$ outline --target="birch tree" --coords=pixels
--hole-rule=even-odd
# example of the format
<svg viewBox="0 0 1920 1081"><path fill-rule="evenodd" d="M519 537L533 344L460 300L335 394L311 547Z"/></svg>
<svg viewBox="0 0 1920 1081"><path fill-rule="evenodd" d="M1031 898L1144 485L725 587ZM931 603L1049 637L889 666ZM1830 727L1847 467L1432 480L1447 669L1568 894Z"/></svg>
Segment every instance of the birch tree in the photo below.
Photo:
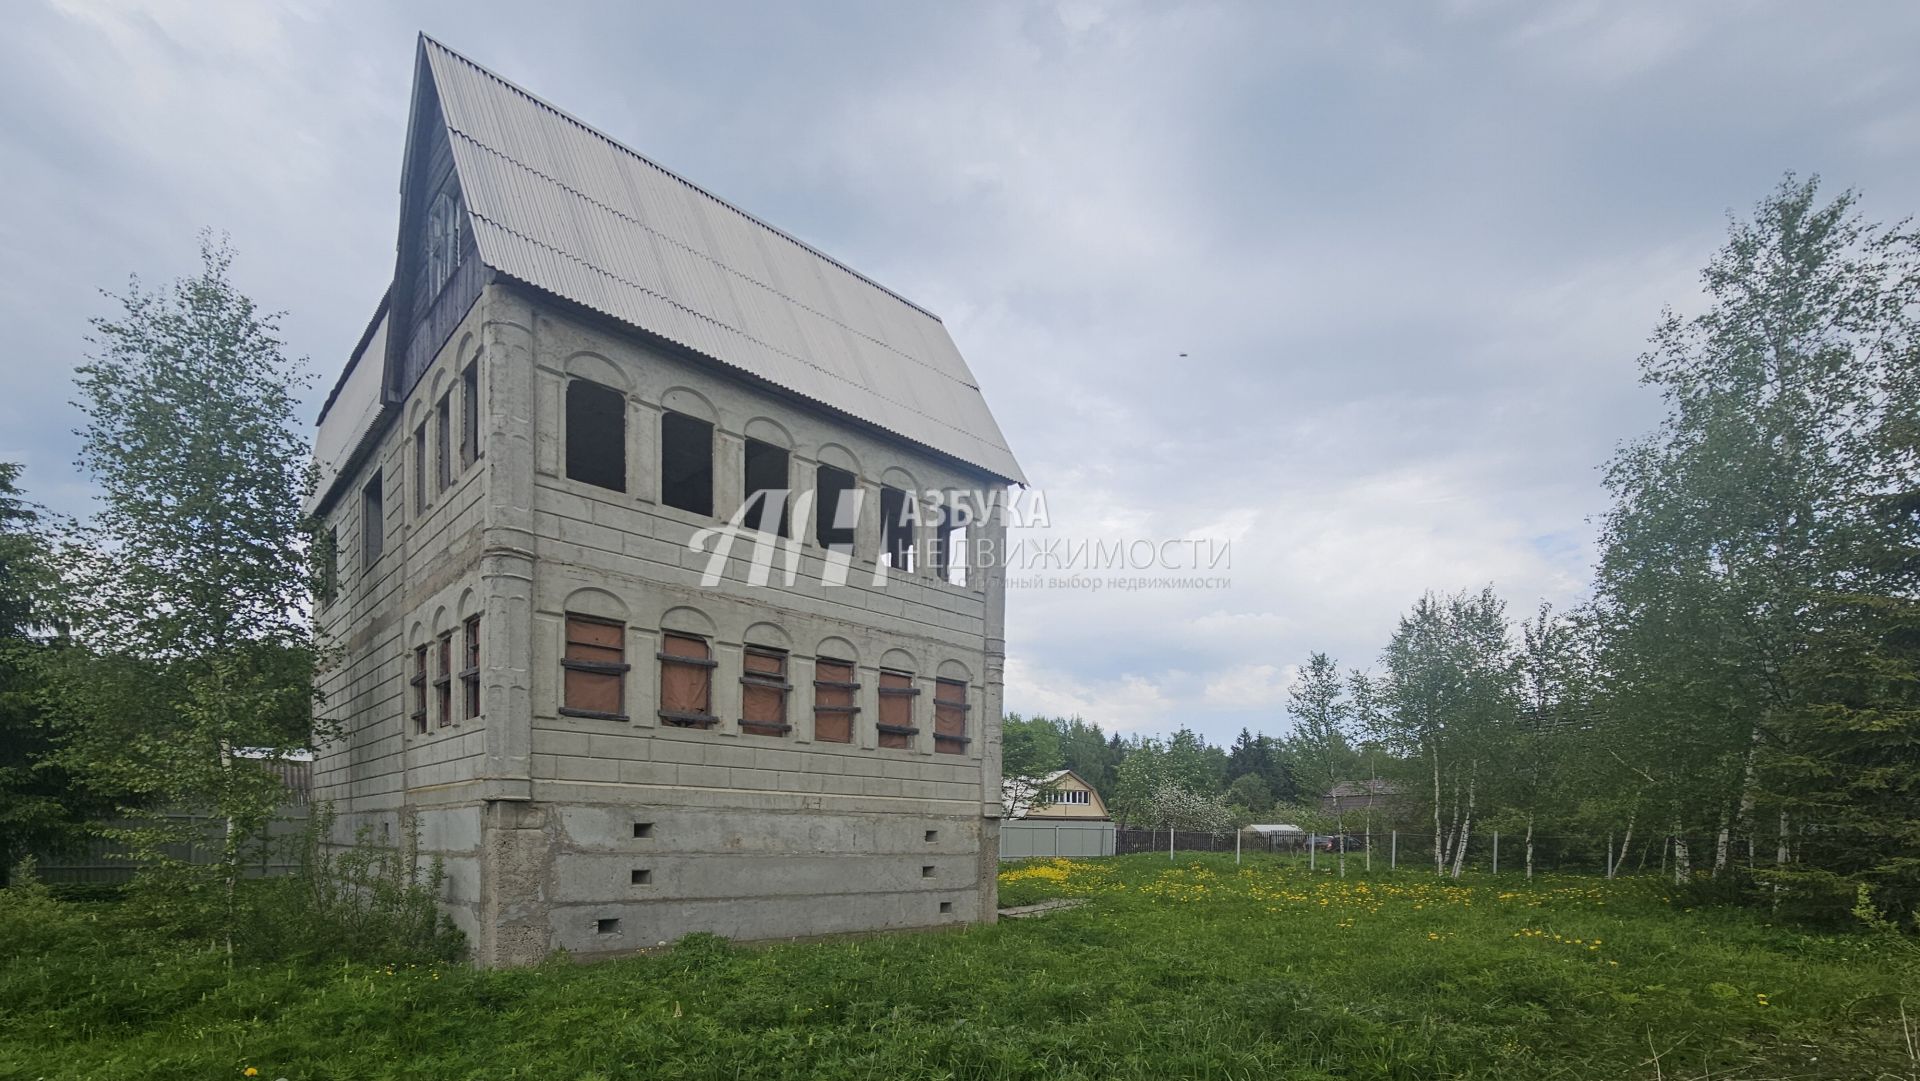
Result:
<svg viewBox="0 0 1920 1081"><path fill-rule="evenodd" d="M1330 796L1342 781L1353 779L1341 776L1342 767L1351 756L1347 738L1351 717L1345 697L1345 686L1336 663L1326 653L1314 652L1289 687L1287 710L1294 721L1297 768L1301 776ZM1336 835L1341 839L1337 847L1337 864L1340 877L1345 873L1345 817L1336 799L1333 810Z"/></svg>
<svg viewBox="0 0 1920 1081"><path fill-rule="evenodd" d="M1756 768L1761 750L1792 741L1790 718L1807 700L1796 676L1811 647L1813 600L1822 595L1896 591L1866 554L1886 526L1869 513L1864 496L1887 484L1874 443L1890 385L1914 363L1915 243L1912 233L1863 222L1852 191L1823 202L1816 181L1788 177L1747 219L1732 222L1725 244L1703 272L1706 310L1688 319L1668 312L1641 360L1642 381L1660 390L1669 412L1656 432L1621 449L1604 475L1615 504L1604 521L1596 598L1611 629L1605 662L1622 718L1656 746L1666 775L1646 770L1674 834L1676 877L1691 869L1690 837L1711 837L1713 874L1728 871L1734 836L1753 832L1762 795Z"/></svg>
<svg viewBox="0 0 1920 1081"><path fill-rule="evenodd" d="M294 397L304 381L302 364L284 355L276 315L261 312L231 281L232 251L203 235L200 272L155 291L133 280L115 317L94 320L93 353L78 369L82 468L100 487L99 505L86 534L91 547L74 565L76 632L98 662L66 669L59 716L70 764L151 806L208 807L220 822L218 865L211 871L221 923L231 933L233 881L283 796L278 777L263 765L311 743L313 644L308 622L307 532L299 508L309 480L308 451ZM171 838L156 824L125 837L151 862ZM210 883L177 864L180 887L190 892Z"/></svg>

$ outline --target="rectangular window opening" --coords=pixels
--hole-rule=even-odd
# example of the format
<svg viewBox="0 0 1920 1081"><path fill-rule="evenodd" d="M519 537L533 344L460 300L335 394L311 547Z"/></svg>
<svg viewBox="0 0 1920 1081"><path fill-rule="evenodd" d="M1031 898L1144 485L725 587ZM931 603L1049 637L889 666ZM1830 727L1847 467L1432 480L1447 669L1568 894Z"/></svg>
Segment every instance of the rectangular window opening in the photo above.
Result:
<svg viewBox="0 0 1920 1081"><path fill-rule="evenodd" d="M437 725L444 728L453 724L452 703L452 632L439 636L437 647L437 666L434 682Z"/></svg>
<svg viewBox="0 0 1920 1081"><path fill-rule="evenodd" d="M705 728L713 726L718 720L711 710L712 672L717 665L712 659L710 644L703 638L692 635L667 632L662 635L662 647L659 653L661 695L658 716L664 722L672 726Z"/></svg>
<svg viewBox="0 0 1920 1081"><path fill-rule="evenodd" d="M881 490L882 540L881 559L888 567L910 573L916 569L915 534L918 522L917 502L906 491L884 486Z"/></svg>
<svg viewBox="0 0 1920 1081"><path fill-rule="evenodd" d="M429 647L422 645L414 649L414 668L410 683L413 695L413 706L411 716L415 732L423 734L428 731L428 657Z"/></svg>
<svg viewBox="0 0 1920 1081"><path fill-rule="evenodd" d="M815 726L814 739L819 742L852 743L854 717L858 710L854 699L860 685L855 678L855 668L851 662L818 657L815 664L814 699Z"/></svg>
<svg viewBox="0 0 1920 1081"><path fill-rule="evenodd" d="M473 465L482 455L479 427L479 360L477 356L466 365L461 378L461 460L464 467Z"/></svg>
<svg viewBox="0 0 1920 1081"><path fill-rule="evenodd" d="M606 935L619 933L621 921L617 918L601 918L596 921L596 930L598 934Z"/></svg>
<svg viewBox="0 0 1920 1081"><path fill-rule="evenodd" d="M931 865L923 865L921 868L921 878L931 878L935 877L935 866Z"/></svg>
<svg viewBox="0 0 1920 1081"><path fill-rule="evenodd" d="M625 674L630 669L624 658L625 626L618 622L570 614L566 617L564 650L562 658L563 682L561 711L564 715L626 721L624 693Z"/></svg>
<svg viewBox="0 0 1920 1081"><path fill-rule="evenodd" d="M319 597L322 605L330 605L337 596L339 584L339 560L338 531L337 527L330 527L322 542L326 546L322 554L319 587Z"/></svg>
<svg viewBox="0 0 1920 1081"><path fill-rule="evenodd" d="M958 586L967 586L969 578L969 523L972 515L966 508L949 505L942 510L937 547L939 558L935 574L947 583Z"/></svg>
<svg viewBox="0 0 1920 1081"><path fill-rule="evenodd" d="M650 822L635 822L633 825L633 836L637 839L644 839L653 837L654 824Z"/></svg>
<svg viewBox="0 0 1920 1081"><path fill-rule="evenodd" d="M451 450L451 391L440 399L436 411L436 446L437 492L444 492L451 486L454 472Z"/></svg>
<svg viewBox="0 0 1920 1081"><path fill-rule="evenodd" d="M423 515L428 505L427 471L428 455L428 425L423 422L414 432L414 466L413 473L414 495L414 507L416 515Z"/></svg>
<svg viewBox="0 0 1920 1081"><path fill-rule="evenodd" d="M859 498L856 488L856 478L852 473L826 465L816 467L816 539L821 547L850 556L854 553L859 512Z"/></svg>
<svg viewBox="0 0 1920 1081"><path fill-rule="evenodd" d="M928 843L933 843L937 841L938 837L938 830L929 829L925 831L924 840Z"/></svg>
<svg viewBox="0 0 1920 1081"><path fill-rule="evenodd" d="M361 515L363 564L361 570L362 575L369 574L382 553L384 544L384 504L382 476L377 470L362 491Z"/></svg>
<svg viewBox="0 0 1920 1081"><path fill-rule="evenodd" d="M666 505L697 514L710 516L713 512L713 426L705 420L670 411L663 414L661 421L662 502Z"/></svg>
<svg viewBox="0 0 1920 1081"><path fill-rule="evenodd" d="M791 499L790 464L788 451L776 445L749 438L745 440L743 459L743 490L745 494L745 523L748 528L785 537L790 535L789 503Z"/></svg>
<svg viewBox="0 0 1920 1081"><path fill-rule="evenodd" d="M624 396L619 390L575 378L567 384L565 407L565 470L569 479L616 491L626 491L626 405Z"/></svg>
<svg viewBox="0 0 1920 1081"><path fill-rule="evenodd" d="M939 912L942 914L950 914L954 911L953 902L949 901L944 901L939 903Z"/></svg>
<svg viewBox="0 0 1920 1081"><path fill-rule="evenodd" d="M651 883L651 875L652 873L650 869L633 869L631 872L631 884L636 885L646 885Z"/></svg>
<svg viewBox="0 0 1920 1081"><path fill-rule="evenodd" d="M473 719L481 715L480 670L481 647L480 642L481 617L477 615L466 619L464 626L464 644L465 650L464 665L460 674L465 719Z"/></svg>
<svg viewBox="0 0 1920 1081"><path fill-rule="evenodd" d="M742 715L740 721L742 731L748 734L770 736L783 736L792 729L787 719L787 697L791 687L787 677L787 653L783 650L749 645L745 648L740 682L742 687Z"/></svg>

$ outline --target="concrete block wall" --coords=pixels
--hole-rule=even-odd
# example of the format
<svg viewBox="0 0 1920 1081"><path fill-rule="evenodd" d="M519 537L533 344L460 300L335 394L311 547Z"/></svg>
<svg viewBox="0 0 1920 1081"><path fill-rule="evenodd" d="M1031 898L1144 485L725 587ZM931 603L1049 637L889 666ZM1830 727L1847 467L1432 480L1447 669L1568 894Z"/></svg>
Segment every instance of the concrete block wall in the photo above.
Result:
<svg viewBox="0 0 1920 1081"><path fill-rule="evenodd" d="M788 937L993 919L998 827L1003 581L997 569L974 570L964 585L879 567L879 487L976 491L992 483L969 469L726 374L502 283L490 284L385 435L375 459L386 473L387 551L373 573L359 577L342 561L353 589L320 614L344 647L321 679L329 710L349 731L318 763L316 797L337 803L342 841L363 824L393 838L417 825L423 858L439 857L448 871L445 901L484 964L532 963L556 947L593 955L641 948L700 929L742 938ZM816 463L852 471L866 499L846 585L822 584L829 559L808 525L777 559L769 584L751 582L752 542L738 541L718 586L700 582L709 558L691 548L697 533L720 526L744 498L741 457L748 436L787 447L796 494L812 490ZM484 458L417 514L412 489L413 430L472 357L481 357ZM451 628L482 614L481 717L467 719L417 735L409 719L412 648ZM574 377L615 387L627 396L627 491L612 492L564 477L564 392ZM572 611L626 624L625 721L562 715L560 707L564 618ZM659 415L671 408L715 423L715 516L693 515L659 504ZM663 629L699 632L714 644L713 729L678 728L658 723L658 639ZM788 650L788 734L767 737L739 727L741 654L748 644ZM813 661L822 655L855 662L860 687L853 743L820 743L813 732ZM913 673L915 738L906 750L876 746L880 668ZM967 684L969 741L963 754L936 753L932 734L935 679ZM330 511L344 545L356 538L360 478ZM974 536L1003 537L1003 523L976 524ZM792 557L800 573L786 581L779 560ZM649 837L632 836L635 821L653 824Z"/></svg>

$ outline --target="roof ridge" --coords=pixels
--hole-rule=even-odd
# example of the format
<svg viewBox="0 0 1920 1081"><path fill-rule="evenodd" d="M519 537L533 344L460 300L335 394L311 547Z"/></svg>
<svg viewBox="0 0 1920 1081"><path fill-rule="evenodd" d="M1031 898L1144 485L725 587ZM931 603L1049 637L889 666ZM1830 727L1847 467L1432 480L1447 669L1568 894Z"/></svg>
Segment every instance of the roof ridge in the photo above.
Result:
<svg viewBox="0 0 1920 1081"><path fill-rule="evenodd" d="M842 270L938 322L945 323L938 314L781 228L770 223L628 146L619 140L439 41L422 31L421 41L468 66L550 112L746 219Z"/></svg>

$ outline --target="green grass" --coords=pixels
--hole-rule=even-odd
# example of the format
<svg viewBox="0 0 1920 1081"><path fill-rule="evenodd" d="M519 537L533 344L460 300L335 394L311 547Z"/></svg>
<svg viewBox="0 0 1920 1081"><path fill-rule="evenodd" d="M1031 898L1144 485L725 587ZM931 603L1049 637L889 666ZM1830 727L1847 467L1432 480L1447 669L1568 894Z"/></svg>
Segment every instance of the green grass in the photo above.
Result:
<svg viewBox="0 0 1920 1081"><path fill-rule="evenodd" d="M1019 865L1003 874L1003 904L1082 896L1084 907L963 931L745 949L699 935L656 957L501 972L316 963L226 966L202 945L166 943L125 925L114 905L0 899L0 1078L230 1079L252 1065L260 1078L872 1078L1581 1078L1920 1078L1901 1031L1901 1005L1920 1028L1920 971L1906 949L1863 935L1816 934L1768 924L1764 913L1684 907L1651 881L1471 879L1457 885L1414 873L1336 878L1277 863L1182 855Z"/></svg>

